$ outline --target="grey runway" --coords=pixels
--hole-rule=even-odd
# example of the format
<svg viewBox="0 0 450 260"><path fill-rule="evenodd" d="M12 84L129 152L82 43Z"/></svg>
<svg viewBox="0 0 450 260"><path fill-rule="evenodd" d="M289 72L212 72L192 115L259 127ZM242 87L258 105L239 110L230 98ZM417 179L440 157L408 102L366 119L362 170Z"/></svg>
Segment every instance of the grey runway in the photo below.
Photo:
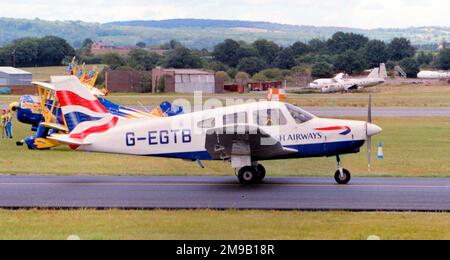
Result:
<svg viewBox="0 0 450 260"><path fill-rule="evenodd" d="M241 186L234 177L48 177L26 176L1 176L0 181L0 207L9 209L28 208L49 208L66 209L83 208L106 209L114 208L123 209L260 209L293 210L341 210L364 211L450 211L450 179L411 179L389 178L355 178L347 187L334 184L333 178L268 178L264 184L252 186Z"/></svg>

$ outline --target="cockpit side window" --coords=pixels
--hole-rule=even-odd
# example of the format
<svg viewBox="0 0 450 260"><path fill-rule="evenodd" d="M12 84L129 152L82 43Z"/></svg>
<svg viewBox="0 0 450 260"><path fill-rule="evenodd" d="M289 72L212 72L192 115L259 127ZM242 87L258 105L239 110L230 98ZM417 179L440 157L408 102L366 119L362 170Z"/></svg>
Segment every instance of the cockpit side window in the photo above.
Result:
<svg viewBox="0 0 450 260"><path fill-rule="evenodd" d="M201 128L205 129L210 128L214 128L216 126L215 122L215 118L210 118L205 120L204 120L198 123L198 127Z"/></svg>
<svg viewBox="0 0 450 260"><path fill-rule="evenodd" d="M243 124L247 124L248 122L248 117L246 112L242 112L238 113L230 114L224 116L223 119L223 124L224 126L228 125Z"/></svg>
<svg viewBox="0 0 450 260"><path fill-rule="evenodd" d="M287 123L286 117L285 117L280 109L270 109L266 110L263 110L255 111L253 115L254 117L254 122L258 124L260 126L277 126L286 125Z"/></svg>
<svg viewBox="0 0 450 260"><path fill-rule="evenodd" d="M297 107L287 104L286 105L286 106L289 112L297 124L302 124L309 121L313 119L314 117L313 115Z"/></svg>

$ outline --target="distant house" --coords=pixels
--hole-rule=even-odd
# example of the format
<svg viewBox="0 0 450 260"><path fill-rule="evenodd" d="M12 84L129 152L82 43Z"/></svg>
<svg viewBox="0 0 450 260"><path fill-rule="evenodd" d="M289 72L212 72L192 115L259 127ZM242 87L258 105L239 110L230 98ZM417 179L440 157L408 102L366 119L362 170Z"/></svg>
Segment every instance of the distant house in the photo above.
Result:
<svg viewBox="0 0 450 260"><path fill-rule="evenodd" d="M112 44L105 43L101 41L100 41L92 43L91 52L94 55L103 55L111 53L113 53L125 56L129 54L133 48L129 47L119 47L115 46Z"/></svg>
<svg viewBox="0 0 450 260"><path fill-rule="evenodd" d="M32 87L32 73L26 71L11 67L0 67L0 88L10 88L13 94L29 94L34 93L34 87Z"/></svg>
<svg viewBox="0 0 450 260"><path fill-rule="evenodd" d="M152 72L152 84L153 92L157 92L158 88L158 84L160 84L164 78L164 88L165 92L190 93L198 91L205 93L224 93L224 84L223 80L216 78L214 73L198 69L173 69L155 68Z"/></svg>

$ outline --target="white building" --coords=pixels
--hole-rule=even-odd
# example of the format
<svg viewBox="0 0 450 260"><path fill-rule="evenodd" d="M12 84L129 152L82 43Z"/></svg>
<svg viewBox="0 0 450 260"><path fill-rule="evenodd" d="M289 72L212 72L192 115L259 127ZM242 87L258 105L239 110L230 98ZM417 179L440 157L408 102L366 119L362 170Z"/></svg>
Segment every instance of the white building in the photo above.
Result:
<svg viewBox="0 0 450 260"><path fill-rule="evenodd" d="M0 87L19 86L30 86L32 81L32 73L11 67L0 67Z"/></svg>

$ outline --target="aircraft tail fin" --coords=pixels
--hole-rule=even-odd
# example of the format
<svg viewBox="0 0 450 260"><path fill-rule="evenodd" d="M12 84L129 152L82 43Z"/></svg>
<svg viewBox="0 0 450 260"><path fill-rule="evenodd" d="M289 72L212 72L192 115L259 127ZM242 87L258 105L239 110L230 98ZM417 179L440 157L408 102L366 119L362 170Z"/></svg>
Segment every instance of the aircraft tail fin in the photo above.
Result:
<svg viewBox="0 0 450 260"><path fill-rule="evenodd" d="M381 78L386 79L388 77L387 72L386 65L383 63L381 63L379 68L374 68L369 75L368 78Z"/></svg>
<svg viewBox="0 0 450 260"><path fill-rule="evenodd" d="M386 65L387 64L384 63L380 64L380 78L387 79L388 77L386 66Z"/></svg>
<svg viewBox="0 0 450 260"><path fill-rule="evenodd" d="M103 133L116 126L118 122L118 118L110 113L108 111L88 89L74 76L65 76L61 77L51 77L55 87L57 97L69 131L70 138L84 140L88 135Z"/></svg>
<svg viewBox="0 0 450 260"><path fill-rule="evenodd" d="M369 75L368 78L379 78L380 70L379 68L374 68Z"/></svg>

